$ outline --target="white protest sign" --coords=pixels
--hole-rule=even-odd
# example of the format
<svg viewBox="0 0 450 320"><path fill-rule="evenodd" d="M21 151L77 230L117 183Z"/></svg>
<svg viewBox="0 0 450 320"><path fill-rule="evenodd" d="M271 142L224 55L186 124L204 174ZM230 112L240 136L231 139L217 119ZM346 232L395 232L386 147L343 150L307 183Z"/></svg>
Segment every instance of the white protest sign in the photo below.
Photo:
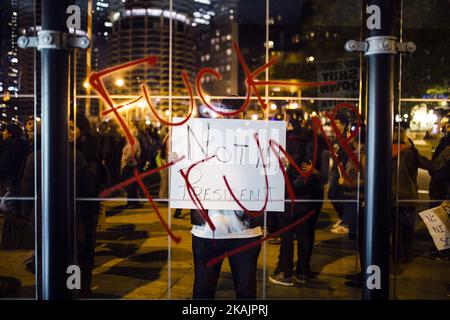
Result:
<svg viewBox="0 0 450 320"><path fill-rule="evenodd" d="M271 138L285 148L286 140L286 123L282 121L263 121L232 119L191 119L182 126L173 126L171 151L179 157L186 156L183 160L170 167L170 204L172 208L196 208L189 194L185 181L180 172L182 169L186 174L188 168L195 163L213 155L213 158L197 165L190 172L189 181L202 204L205 209L230 210L242 210L227 188L223 176L227 178L232 192L244 207L252 211L258 211L263 207L268 191L267 211L284 211L285 189L285 182L277 157L268 146ZM266 171L268 179L268 189L266 186L263 161L266 165ZM259 150L254 136L257 132L260 145ZM177 122L183 119L173 119Z"/></svg>
<svg viewBox="0 0 450 320"><path fill-rule="evenodd" d="M448 210L450 210L450 205L445 201L442 205L431 209L420 212L419 215L423 220L429 231L438 250L444 250L450 248L450 224L448 216Z"/></svg>

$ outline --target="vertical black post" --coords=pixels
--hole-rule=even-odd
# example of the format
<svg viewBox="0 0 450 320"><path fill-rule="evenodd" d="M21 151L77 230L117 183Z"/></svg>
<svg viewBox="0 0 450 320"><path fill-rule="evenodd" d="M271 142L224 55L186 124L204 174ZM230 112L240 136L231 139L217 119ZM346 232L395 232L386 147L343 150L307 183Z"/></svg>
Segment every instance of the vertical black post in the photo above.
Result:
<svg viewBox="0 0 450 320"><path fill-rule="evenodd" d="M68 236L69 232L68 165L68 82L69 54L68 50L60 48L41 48L41 52L42 116L42 232L42 299L65 299L69 297L66 281L66 271L69 264L69 248L70 240ZM66 23L66 12L67 4L65 0L42 0L41 14L42 30L49 30L63 32L67 32ZM46 38L49 43L53 42L55 38Z"/></svg>
<svg viewBox="0 0 450 320"><path fill-rule="evenodd" d="M383 37L393 37L394 0L368 0L367 4L369 13L363 27L367 27L369 48L366 53L368 70L367 96L368 106L366 150L366 177L365 188L366 192L364 238L363 297L365 299L389 299L389 221L391 209L392 136L393 116L393 83L394 52L389 52L389 41ZM375 281L373 277L377 272L371 271L367 273L369 265L380 269L379 277L381 286L377 288L369 285ZM377 16L378 11L379 23L373 23ZM381 37L371 41L371 37Z"/></svg>

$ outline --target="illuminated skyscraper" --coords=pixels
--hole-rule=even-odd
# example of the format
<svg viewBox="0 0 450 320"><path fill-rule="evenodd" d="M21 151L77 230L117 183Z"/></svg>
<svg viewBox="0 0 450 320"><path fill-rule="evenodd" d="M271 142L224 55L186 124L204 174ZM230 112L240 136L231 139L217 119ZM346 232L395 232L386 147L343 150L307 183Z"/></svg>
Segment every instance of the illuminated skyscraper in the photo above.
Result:
<svg viewBox="0 0 450 320"><path fill-rule="evenodd" d="M9 1L2 1L0 5L0 19L1 23L0 30L0 93L3 94L7 93L11 95L18 93L19 89L18 51L17 41L18 35L18 0L13 0Z"/></svg>
<svg viewBox="0 0 450 320"><path fill-rule="evenodd" d="M149 1L137 1L121 3L121 1L112 1L110 14L112 29L108 36L108 57L109 65L114 65L134 60L148 56L156 56L159 60L153 68L146 65L140 65L120 75L115 75L116 79L111 83L116 84L114 89L115 93L126 94L136 94L140 89L140 85L145 83L149 91L152 95L164 96L171 95L188 95L182 79L182 71L186 70L192 80L195 63L195 54L193 36L193 22L194 2L190 0L180 0L174 1L172 15L173 22L172 43L172 62L170 66L170 14L169 1L161 0L153 0ZM187 101L173 100L174 115L178 109L183 110L187 107ZM156 100L159 109L164 110L168 108L168 99Z"/></svg>

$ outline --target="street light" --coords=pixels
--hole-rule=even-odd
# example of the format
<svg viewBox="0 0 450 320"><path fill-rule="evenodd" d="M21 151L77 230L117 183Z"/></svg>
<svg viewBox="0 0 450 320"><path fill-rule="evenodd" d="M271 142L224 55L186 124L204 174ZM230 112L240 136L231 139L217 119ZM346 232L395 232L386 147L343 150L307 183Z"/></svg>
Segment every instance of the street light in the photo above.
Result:
<svg viewBox="0 0 450 320"><path fill-rule="evenodd" d="M116 86L121 87L124 85L124 80L122 79L117 79L115 82Z"/></svg>
<svg viewBox="0 0 450 320"><path fill-rule="evenodd" d="M289 105L290 108L288 109L297 109L299 108L299 104L295 102L291 103Z"/></svg>

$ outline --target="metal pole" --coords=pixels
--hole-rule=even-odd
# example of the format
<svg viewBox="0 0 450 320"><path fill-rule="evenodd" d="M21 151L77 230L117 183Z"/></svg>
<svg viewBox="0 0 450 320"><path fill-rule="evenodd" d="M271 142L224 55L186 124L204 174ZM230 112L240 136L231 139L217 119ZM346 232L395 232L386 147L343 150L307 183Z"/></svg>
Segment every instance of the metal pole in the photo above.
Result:
<svg viewBox="0 0 450 320"><path fill-rule="evenodd" d="M87 3L87 34L88 38L92 39L92 0L88 0ZM87 117L90 118L91 114L91 109L90 86L88 85L86 89L86 94L87 98L86 98L85 103L86 109L85 107ZM88 78L91 73L91 60L92 62L91 56L92 52L90 51L93 49L89 48L86 51L86 78ZM75 88L77 84L75 79Z"/></svg>
<svg viewBox="0 0 450 320"><path fill-rule="evenodd" d="M368 36L369 52L373 48L378 49L367 55L368 78L367 87L368 114L367 119L366 159L365 202L364 237L363 296L364 300L389 299L389 220L391 212L392 132L393 121L394 85L393 76L395 45L393 52L389 52L389 47L392 43L388 37L393 35L394 0L367 0L368 18L375 19L379 9L379 26L376 22L371 24L367 20ZM368 285L376 283L378 277L380 287Z"/></svg>
<svg viewBox="0 0 450 320"><path fill-rule="evenodd" d="M69 185L68 162L68 126L69 90L68 86L69 50L60 48L42 48L41 53L41 74L42 94L41 98L42 112L42 227L42 298L46 300L53 299L69 299L69 293L66 283L66 271L70 261L70 240L68 235L72 234L69 229L69 200L68 189ZM42 0L41 14L42 30L49 30L63 32L68 32L65 24L67 1Z"/></svg>

